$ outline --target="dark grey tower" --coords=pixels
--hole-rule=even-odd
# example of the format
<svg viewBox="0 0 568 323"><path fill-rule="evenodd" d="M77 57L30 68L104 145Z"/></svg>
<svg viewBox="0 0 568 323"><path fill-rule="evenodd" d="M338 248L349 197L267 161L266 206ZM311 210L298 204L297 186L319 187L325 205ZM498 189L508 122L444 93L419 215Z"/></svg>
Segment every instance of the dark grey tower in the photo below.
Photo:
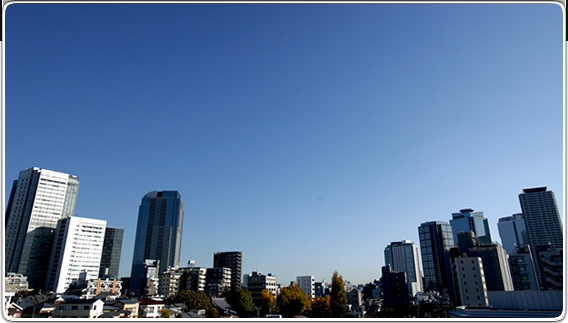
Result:
<svg viewBox="0 0 568 323"><path fill-rule="evenodd" d="M143 198L140 206L135 241L132 270L131 275L131 290L135 292L142 292L142 283L146 276L144 269L146 260L155 260L159 261L158 274L164 271L171 267L179 267L183 217L183 204L179 191L154 191L146 194Z"/></svg>
<svg viewBox="0 0 568 323"><path fill-rule="evenodd" d="M429 291L437 291L441 293L448 288L447 279L445 269L445 263L449 261L449 257L444 256L444 251L449 251L454 245L453 235L451 226L447 222L439 221L423 222L418 229L420 242L422 263L423 263L425 289Z"/></svg>
<svg viewBox="0 0 568 323"><path fill-rule="evenodd" d="M124 229L116 228L112 228L106 227L103 247L101 260L100 264L99 275L100 278L107 278L114 279L118 278L118 274L121 254L123 237Z"/></svg>
<svg viewBox="0 0 568 323"><path fill-rule="evenodd" d="M563 235L561 219L558 209L554 193L551 191L547 191L546 187L533 188L523 189L523 193L519 194L519 198L526 227L528 243L533 254L533 259L539 286L543 289L545 285L542 279L541 265L539 262L540 257L537 253L544 248L551 250L559 250L563 248Z"/></svg>

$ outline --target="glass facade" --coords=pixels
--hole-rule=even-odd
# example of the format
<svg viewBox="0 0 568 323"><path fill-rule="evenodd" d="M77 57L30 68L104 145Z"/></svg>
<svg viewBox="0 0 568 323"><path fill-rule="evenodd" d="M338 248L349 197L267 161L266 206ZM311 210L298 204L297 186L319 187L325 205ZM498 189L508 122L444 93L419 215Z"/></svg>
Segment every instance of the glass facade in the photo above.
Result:
<svg viewBox="0 0 568 323"><path fill-rule="evenodd" d="M490 244L492 243L492 240L489 228L488 220L483 216L483 212L473 212L473 209L463 209L458 213L452 213L452 220L450 220L450 224L452 228L454 241L457 241L457 233L463 231L472 231L481 243Z"/></svg>
<svg viewBox="0 0 568 323"><path fill-rule="evenodd" d="M454 244L452 229L450 225L446 222L440 221L425 222L418 228L421 250L422 261L424 273L425 290L430 291L437 291L442 292L447 286L447 278L445 274L445 262L449 260L444 259L444 251L448 251Z"/></svg>
<svg viewBox="0 0 568 323"><path fill-rule="evenodd" d="M183 219L183 203L181 200L181 195L176 191L155 191L147 193L143 198L139 209L131 276L131 290L135 292L142 292L143 272L136 268L144 268L139 265L146 263L145 260L150 259L158 260L160 265L158 272L166 271L169 267L175 268L179 267L179 263L181 243L181 234Z"/></svg>

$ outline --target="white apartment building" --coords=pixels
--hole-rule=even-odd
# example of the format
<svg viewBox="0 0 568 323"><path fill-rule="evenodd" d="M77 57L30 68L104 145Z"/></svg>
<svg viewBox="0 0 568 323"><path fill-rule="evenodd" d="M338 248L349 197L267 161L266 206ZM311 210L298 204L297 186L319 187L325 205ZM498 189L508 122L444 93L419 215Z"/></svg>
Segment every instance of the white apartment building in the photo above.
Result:
<svg viewBox="0 0 568 323"><path fill-rule="evenodd" d="M488 306L488 297L482 261L480 257L468 257L464 255L463 256L452 260L452 271L454 278L454 283L456 290L456 295L462 306Z"/></svg>
<svg viewBox="0 0 568 323"><path fill-rule="evenodd" d="M315 298L315 280L314 276L297 276L296 278L296 282L299 287L305 292L308 297L311 297L313 301Z"/></svg>
<svg viewBox="0 0 568 323"><path fill-rule="evenodd" d="M85 276L85 280L97 279L98 277L104 239L106 224L106 220L100 220L73 216L59 220L56 231L48 269L45 287L45 291L53 291L57 293L63 293L68 287L71 282L79 279L79 274L83 272Z"/></svg>
<svg viewBox="0 0 568 323"><path fill-rule="evenodd" d="M5 218L5 267L7 272L19 273L27 277L30 288L43 288L45 283L45 275L48 265L54 231L60 218L73 216L79 183L77 177L61 172L34 167L21 171L17 180L13 182L10 198L8 202Z"/></svg>

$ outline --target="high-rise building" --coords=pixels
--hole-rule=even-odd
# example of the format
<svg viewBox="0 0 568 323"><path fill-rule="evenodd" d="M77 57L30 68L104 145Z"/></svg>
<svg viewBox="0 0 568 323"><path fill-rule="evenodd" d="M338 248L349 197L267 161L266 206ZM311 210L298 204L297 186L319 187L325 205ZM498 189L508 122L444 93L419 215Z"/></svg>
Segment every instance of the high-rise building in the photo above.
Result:
<svg viewBox="0 0 568 323"><path fill-rule="evenodd" d="M79 183L77 177L66 173L34 167L21 171L17 180L13 182L12 188L5 219L5 268L7 272L20 273L27 277L30 288L43 288L45 284L45 276L48 266L55 230L59 219L72 216L74 212Z"/></svg>
<svg viewBox="0 0 568 323"><path fill-rule="evenodd" d="M146 277L144 267L147 260L156 260L159 262L158 273L165 271L170 267L177 268L179 265L183 217L183 204L179 191L153 191L148 193L143 197L139 210L132 266L130 287L132 292L137 293L143 293L144 288L143 281Z"/></svg>
<svg viewBox="0 0 568 323"><path fill-rule="evenodd" d="M483 216L483 212L474 212L474 210L470 208L466 209L461 209L459 213L452 213L452 218L450 221L454 237L454 240L457 244L457 233L463 231L472 231L480 242L490 244L488 243L492 243L488 220Z"/></svg>
<svg viewBox="0 0 568 323"><path fill-rule="evenodd" d="M419 264L418 248L409 240L405 240L398 242L393 242L385 248L384 255L385 253L385 265L390 267L393 272L405 272L407 277L409 296L414 297L417 292L423 292L424 290L422 282L423 282Z"/></svg>
<svg viewBox="0 0 568 323"><path fill-rule="evenodd" d="M58 223L50 259L50 264L47 273L47 279L44 290L59 293L64 293L73 280L78 280L81 273L87 276L85 280L98 278L104 240L105 230L107 221L73 216L65 218L59 220Z"/></svg>
<svg viewBox="0 0 568 323"><path fill-rule="evenodd" d="M424 288L429 291L437 291L442 293L444 289L447 289L446 264L450 259L443 251L449 251L455 244L453 238L453 234L451 226L446 222L440 221L423 222L418 229L420 242L422 261L424 273L424 280L425 284Z"/></svg>
<svg viewBox="0 0 568 323"><path fill-rule="evenodd" d="M498 219L498 228L503 248L505 248L507 254L511 255L515 252L516 248L522 245L527 243L526 228L524 220L522 214L514 214L511 216L505 217Z"/></svg>
<svg viewBox="0 0 568 323"><path fill-rule="evenodd" d="M231 252L216 252L214 255L214 268L226 267L231 269L231 289L240 289L241 285L242 263L242 251L233 251Z"/></svg>
<svg viewBox="0 0 568 323"><path fill-rule="evenodd" d="M121 254L124 229L107 227L105 231L104 241L102 254L100 266L99 277L105 279L103 278L118 279L118 274Z"/></svg>
<svg viewBox="0 0 568 323"><path fill-rule="evenodd" d="M549 245L552 250L558 250L563 248L563 235L561 219L558 209L555 197L554 192L548 191L546 187L533 188L523 189L523 193L519 195L520 202L527 233L527 241L533 254L533 259L539 286L544 289L545 283L542 279L541 266L538 262L539 260L538 251L543 246Z"/></svg>
<svg viewBox="0 0 568 323"><path fill-rule="evenodd" d="M308 297L312 298L312 300L315 299L315 280L314 276L297 276L296 278L296 282L299 287L305 292Z"/></svg>
<svg viewBox="0 0 568 323"><path fill-rule="evenodd" d="M563 248L562 224L554 193L546 190L546 187L540 187L536 188L524 189L519 198L527 231L528 243L533 248L537 245L545 245L549 243L553 249L558 249Z"/></svg>

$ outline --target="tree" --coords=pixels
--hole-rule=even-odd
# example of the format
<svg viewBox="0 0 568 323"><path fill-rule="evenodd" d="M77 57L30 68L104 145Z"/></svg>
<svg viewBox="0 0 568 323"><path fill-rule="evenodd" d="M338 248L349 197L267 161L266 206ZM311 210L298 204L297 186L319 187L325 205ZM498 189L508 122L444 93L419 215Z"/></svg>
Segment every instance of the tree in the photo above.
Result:
<svg viewBox="0 0 568 323"><path fill-rule="evenodd" d="M242 289L238 290L231 290L226 293L225 297L234 310L241 314L238 316L249 316L254 309L254 303L250 291L246 289Z"/></svg>
<svg viewBox="0 0 568 323"><path fill-rule="evenodd" d="M293 317L301 314L305 312L306 306L308 302L308 297L302 289L296 284L293 284L289 286L282 288L277 298L277 304L280 310L281 314L285 317Z"/></svg>
<svg viewBox="0 0 568 323"><path fill-rule="evenodd" d="M213 307L208 310L207 309L206 316L208 318L217 318L219 317L219 313L217 309L218 308Z"/></svg>
<svg viewBox="0 0 568 323"><path fill-rule="evenodd" d="M330 295L326 295L325 297L319 296L318 295L314 301L313 301L311 309L310 314L309 316L313 318L327 318L331 317L330 299Z"/></svg>
<svg viewBox="0 0 568 323"><path fill-rule="evenodd" d="M202 291L194 291L184 290L179 293L179 298L183 301L187 308L187 310L194 309L208 309L212 307L212 303L210 298Z"/></svg>
<svg viewBox="0 0 568 323"><path fill-rule="evenodd" d="M276 301L274 295L271 291L264 289L261 293L258 303L260 310L261 315L272 314L270 313L275 312L276 308Z"/></svg>
<svg viewBox="0 0 568 323"><path fill-rule="evenodd" d="M171 311L165 308L162 308L160 311L160 313L161 317L166 318L167 318L171 317L172 313Z"/></svg>
<svg viewBox="0 0 568 323"><path fill-rule="evenodd" d="M335 270L332 277L332 283L330 299L330 306L332 314L332 317L337 318L342 318L348 308L347 305L347 298L344 285L342 276L340 276Z"/></svg>

